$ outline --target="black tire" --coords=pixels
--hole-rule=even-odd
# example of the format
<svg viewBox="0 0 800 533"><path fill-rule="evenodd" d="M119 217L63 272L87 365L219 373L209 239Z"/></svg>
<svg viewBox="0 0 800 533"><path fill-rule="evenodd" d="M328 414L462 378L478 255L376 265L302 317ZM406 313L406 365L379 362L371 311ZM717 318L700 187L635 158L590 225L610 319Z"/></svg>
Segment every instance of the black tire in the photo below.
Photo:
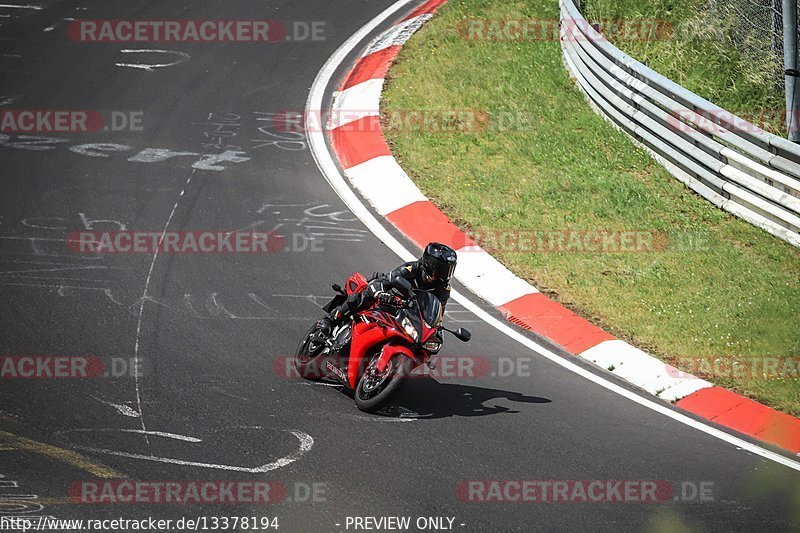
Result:
<svg viewBox="0 0 800 533"><path fill-rule="evenodd" d="M380 353L373 355L358 382L354 394L354 399L357 406L360 410L369 413L374 413L386 405L396 393L401 385L412 370L412 362L407 356L398 356L392 359L388 374L378 386L371 390L367 390L368 373L370 365L377 361Z"/></svg>
<svg viewBox="0 0 800 533"><path fill-rule="evenodd" d="M311 340L312 336L316 333L318 328L316 323L307 333L297 348L294 359L295 367L299 375L305 379L313 381L318 381L325 378L325 372L319 366L320 359L319 354L324 346L321 344L312 351Z"/></svg>

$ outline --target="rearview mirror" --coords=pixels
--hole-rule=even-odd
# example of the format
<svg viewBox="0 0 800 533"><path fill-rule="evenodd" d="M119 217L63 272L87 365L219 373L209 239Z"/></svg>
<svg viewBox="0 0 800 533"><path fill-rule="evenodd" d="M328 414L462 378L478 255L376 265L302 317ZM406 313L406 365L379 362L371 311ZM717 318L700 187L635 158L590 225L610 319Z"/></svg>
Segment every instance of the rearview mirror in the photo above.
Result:
<svg viewBox="0 0 800 533"><path fill-rule="evenodd" d="M468 342L471 338L471 333L467 330L464 328L459 328L454 332L453 332L456 337L460 340L464 342Z"/></svg>
<svg viewBox="0 0 800 533"><path fill-rule="evenodd" d="M339 284L334 283L332 286L331 286L334 291L338 293L343 294L344 292L342 288Z"/></svg>

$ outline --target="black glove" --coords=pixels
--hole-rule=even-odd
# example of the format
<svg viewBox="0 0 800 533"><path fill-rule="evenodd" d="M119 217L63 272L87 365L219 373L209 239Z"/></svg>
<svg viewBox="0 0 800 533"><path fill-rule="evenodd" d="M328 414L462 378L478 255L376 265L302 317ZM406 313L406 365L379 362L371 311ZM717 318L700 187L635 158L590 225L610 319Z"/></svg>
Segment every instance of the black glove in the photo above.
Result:
<svg viewBox="0 0 800 533"><path fill-rule="evenodd" d="M381 303L386 304L390 304L395 302L395 296L387 292L383 291L379 291L375 293L375 299Z"/></svg>

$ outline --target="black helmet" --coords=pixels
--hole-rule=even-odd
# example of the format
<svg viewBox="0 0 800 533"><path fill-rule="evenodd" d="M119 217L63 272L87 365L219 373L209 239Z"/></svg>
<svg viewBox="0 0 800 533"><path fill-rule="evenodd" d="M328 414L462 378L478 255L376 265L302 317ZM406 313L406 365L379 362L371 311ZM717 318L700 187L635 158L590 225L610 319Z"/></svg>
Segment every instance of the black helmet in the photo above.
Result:
<svg viewBox="0 0 800 533"><path fill-rule="evenodd" d="M453 249L443 244L433 242L427 245L419 262L423 277L428 282L435 280L440 280L445 283L448 283L453 275L457 264L457 254Z"/></svg>

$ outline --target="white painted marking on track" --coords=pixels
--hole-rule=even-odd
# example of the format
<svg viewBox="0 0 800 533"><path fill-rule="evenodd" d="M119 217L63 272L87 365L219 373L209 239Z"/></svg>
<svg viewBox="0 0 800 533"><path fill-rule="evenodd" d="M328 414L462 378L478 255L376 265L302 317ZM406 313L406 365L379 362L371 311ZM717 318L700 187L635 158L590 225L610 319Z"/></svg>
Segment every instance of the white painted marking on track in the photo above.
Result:
<svg viewBox="0 0 800 533"><path fill-rule="evenodd" d="M69 150L73 152L84 156L106 158L110 156L103 151L122 152L132 150L133 148L129 146L111 143L96 143L92 144L79 145L70 147Z"/></svg>
<svg viewBox="0 0 800 533"><path fill-rule="evenodd" d="M107 283L110 281L100 279L78 278L65 277L61 276L51 277L44 277L32 275L21 275L19 276L15 276L11 279L17 280L18 279L32 279L36 280L59 281L57 282L66 281L77 281L97 283Z"/></svg>
<svg viewBox="0 0 800 533"><path fill-rule="evenodd" d="M58 254L31 253L15 252L0 252L0 256L32 256L38 258L44 257L65 258L69 258L78 260L95 261L101 261L105 258L101 256L85 256L87 255L79 256L74 254L70 255Z"/></svg>
<svg viewBox="0 0 800 533"><path fill-rule="evenodd" d="M5 240L13 240L36 241L60 242L64 242L64 239L60 239L39 237L27 237L5 236L0 236L0 239Z"/></svg>
<svg viewBox="0 0 800 533"><path fill-rule="evenodd" d="M63 267L47 269L34 269L11 271L4 271L0 272L0 275L4 275L13 276L25 273L44 272L57 272L69 270L85 270L106 269L110 268L107 266L83 265L81 266L67 267Z"/></svg>
<svg viewBox="0 0 800 533"><path fill-rule="evenodd" d="M83 290L89 290L104 291L108 289L101 287L95 287L75 286L59 284L45 284L23 283L12 283L0 282L0 285L5 286L23 286L27 287L48 288L54 288L58 289L61 294L64 288L70 289Z"/></svg>
<svg viewBox="0 0 800 533"><path fill-rule="evenodd" d="M266 304L259 296L254 293L249 293L248 296L252 301L270 311L277 312L276 310Z"/></svg>
<svg viewBox="0 0 800 533"><path fill-rule="evenodd" d="M7 4L0 4L0 8L15 9L39 10L43 10L43 7L38 5L27 5Z"/></svg>
<svg viewBox="0 0 800 533"><path fill-rule="evenodd" d="M60 21L48 27L43 30L45 32L50 32L60 25ZM67 17L62 20L65 21L70 22L75 20L75 19L71 17Z"/></svg>
<svg viewBox="0 0 800 533"><path fill-rule="evenodd" d="M800 472L800 462L747 441L694 419L678 411L633 392L566 359L537 343L491 315L460 293L452 291L451 298L499 331L537 354L590 381L635 403L736 447ZM415 256L382 225L356 195L344 179L326 144L324 133L310 126L307 130L310 150L319 169L332 188L350 209L375 236L404 261L414 260ZM306 120L311 121L323 112L323 98L333 76L355 47L384 21L409 4L413 0L399 0L353 34L328 60L319 72L312 85L306 105Z"/></svg>
<svg viewBox="0 0 800 533"><path fill-rule="evenodd" d="M156 68L164 68L173 66L187 61L190 59L190 55L185 52L155 49L124 49L119 51L124 54L147 54L151 53L156 54L172 54L178 56L177 60L167 63L140 64L138 63L116 63L115 65L119 67L123 67L141 69L145 70L149 72Z"/></svg>
<svg viewBox="0 0 800 533"><path fill-rule="evenodd" d="M127 161L146 163L151 163L164 161L174 157L191 156L199 156L199 153L185 151L177 152L168 149L148 148L131 157Z"/></svg>
<svg viewBox="0 0 800 533"><path fill-rule="evenodd" d="M412 422L416 420L416 418L404 417L399 417L395 418L391 417L371 416L364 415L346 414L345 417L354 419L360 421L364 422L381 423L403 423Z"/></svg>
<svg viewBox="0 0 800 533"><path fill-rule="evenodd" d="M94 399L102 403L110 406L116 409L122 415L134 418L141 418L141 413L134 410L130 407L126 405L122 404L117 404L98 398L94 396L89 395Z"/></svg>
<svg viewBox="0 0 800 533"><path fill-rule="evenodd" d="M111 289L105 289L105 293L108 298L114 303L118 305L124 305L120 302L113 297Z"/></svg>
<svg viewBox="0 0 800 533"><path fill-rule="evenodd" d="M165 224L152 258L146 279L138 312L134 351L134 367L138 367L139 361L139 351L141 331L145 302L148 298L148 292L155 264L162 244L171 221L175 213L179 203L194 176L196 171L193 170L180 193ZM135 388L137 407L141 424L141 429L145 432L147 431L142 410L141 396L139 378L139 372L134 373ZM145 437L148 447L150 445L147 433L145 433Z"/></svg>
<svg viewBox="0 0 800 533"><path fill-rule="evenodd" d="M29 261L17 259L0 259L0 263L8 263L30 265L56 265L69 266L73 263L62 262L42 261Z"/></svg>
<svg viewBox="0 0 800 533"><path fill-rule="evenodd" d="M286 456L261 466L253 468L240 466L188 461L179 459L137 454L101 448L78 446L73 446L74 449L123 457L184 466L190 466L213 469L251 473L264 473L284 467L298 460L313 447L314 440L310 435L298 430L289 431L297 438L300 444L298 450Z"/></svg>
<svg viewBox="0 0 800 533"><path fill-rule="evenodd" d="M163 437L178 440L195 443L201 443L202 439L173 433L154 431L145 431L138 429L101 428L78 428L80 429L75 429L58 432L59 434L63 434L75 432L82 432L86 433L91 432L116 432L131 433L144 434Z"/></svg>

